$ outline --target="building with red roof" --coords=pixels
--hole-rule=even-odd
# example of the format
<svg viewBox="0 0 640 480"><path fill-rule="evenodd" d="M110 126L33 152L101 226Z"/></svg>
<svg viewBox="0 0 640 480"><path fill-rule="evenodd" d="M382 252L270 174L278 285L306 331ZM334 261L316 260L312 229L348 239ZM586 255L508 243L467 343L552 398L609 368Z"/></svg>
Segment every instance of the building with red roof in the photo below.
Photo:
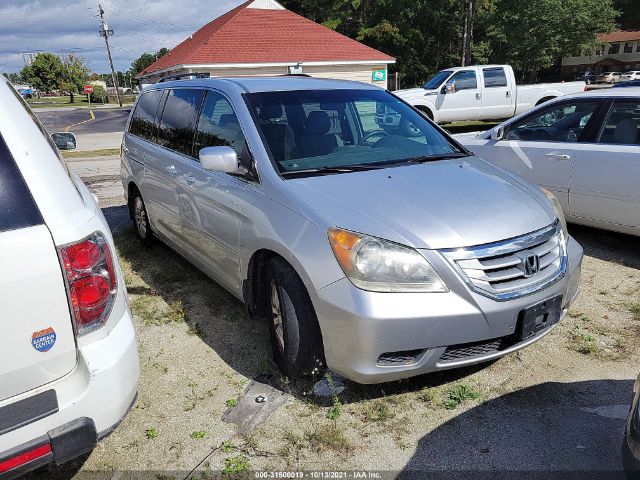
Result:
<svg viewBox="0 0 640 480"><path fill-rule="evenodd" d="M562 72L564 76L570 76L581 74L587 70L595 74L614 71L623 72L633 70L640 70L640 31L617 31L607 34L602 34L597 37L604 44L594 52L583 51L577 52L573 56L562 58Z"/></svg>
<svg viewBox="0 0 640 480"><path fill-rule="evenodd" d="M274 0L250 0L207 24L140 73L138 77L143 84L154 83L164 77L190 73L208 73L212 76L307 74L311 76L362 81L387 86L387 65L395 62L394 58L303 17L285 8Z"/></svg>

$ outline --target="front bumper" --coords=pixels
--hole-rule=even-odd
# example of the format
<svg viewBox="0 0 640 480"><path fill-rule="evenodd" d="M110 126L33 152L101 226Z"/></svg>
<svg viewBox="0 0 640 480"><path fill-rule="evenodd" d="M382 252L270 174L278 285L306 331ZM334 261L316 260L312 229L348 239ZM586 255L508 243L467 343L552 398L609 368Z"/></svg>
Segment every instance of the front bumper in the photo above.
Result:
<svg viewBox="0 0 640 480"><path fill-rule="evenodd" d="M99 439L107 435L124 417L131 407L136 397L139 372L139 363L135 333L130 312L127 307L123 316L106 336L79 348L78 364L72 372L55 382L0 403L0 408L29 399L41 392L55 390L58 408L56 412L0 436L0 463L28 447L47 444L51 445L51 455L45 455L39 460L24 467L30 470L50 462L62 463L91 450ZM14 475L12 471L3 474L8 477Z"/></svg>
<svg viewBox="0 0 640 480"><path fill-rule="evenodd" d="M443 258L428 258L450 288L448 293L379 293L360 290L345 278L316 291L312 296L322 331L326 361L330 369L354 381L367 384L391 381L431 372L459 367L488 361L525 347L549 333L549 328L519 343L502 343L503 347L491 350L477 344L488 341L511 338L516 331L519 313L532 305L559 296L563 297L563 316L577 294L582 260L582 247L570 236L567 247L567 271L563 278L540 291L520 298L500 302L472 292L460 277L454 273ZM441 357L450 346L461 347L463 352L469 343L474 349L474 355L441 361ZM380 358L398 353L394 358L406 358L406 362L392 365L380 363Z"/></svg>

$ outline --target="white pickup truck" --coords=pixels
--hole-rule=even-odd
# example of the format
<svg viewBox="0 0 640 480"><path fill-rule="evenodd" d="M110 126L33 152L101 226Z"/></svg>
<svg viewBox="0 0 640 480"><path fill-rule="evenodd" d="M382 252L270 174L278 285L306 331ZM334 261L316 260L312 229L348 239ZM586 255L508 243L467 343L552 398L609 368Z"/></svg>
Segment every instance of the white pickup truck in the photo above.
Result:
<svg viewBox="0 0 640 480"><path fill-rule="evenodd" d="M494 120L510 118L548 100L565 95L586 90L586 85L583 81L540 84L517 86L513 69L508 65L481 65L477 66L451 68L440 71L427 82L423 87L396 91L396 95L425 113L437 123L447 123L459 121L482 120ZM376 121L379 125L393 124L393 115L383 119L382 112L377 112Z"/></svg>

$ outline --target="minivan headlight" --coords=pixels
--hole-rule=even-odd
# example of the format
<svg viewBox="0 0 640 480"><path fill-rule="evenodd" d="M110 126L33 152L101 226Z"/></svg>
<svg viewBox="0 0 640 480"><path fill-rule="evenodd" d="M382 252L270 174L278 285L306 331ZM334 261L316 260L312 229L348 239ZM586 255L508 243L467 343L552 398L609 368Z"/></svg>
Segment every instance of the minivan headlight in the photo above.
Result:
<svg viewBox="0 0 640 480"><path fill-rule="evenodd" d="M565 240L569 239L568 238L568 230L564 212L556 196L550 191L540 186L540 188L543 192L549 199L558 220L561 224Z"/></svg>
<svg viewBox="0 0 640 480"><path fill-rule="evenodd" d="M328 234L331 246L338 262L347 276L355 286L364 290L379 292L447 292L448 288L426 259L414 249L385 240L379 238L335 228L330 228Z"/></svg>

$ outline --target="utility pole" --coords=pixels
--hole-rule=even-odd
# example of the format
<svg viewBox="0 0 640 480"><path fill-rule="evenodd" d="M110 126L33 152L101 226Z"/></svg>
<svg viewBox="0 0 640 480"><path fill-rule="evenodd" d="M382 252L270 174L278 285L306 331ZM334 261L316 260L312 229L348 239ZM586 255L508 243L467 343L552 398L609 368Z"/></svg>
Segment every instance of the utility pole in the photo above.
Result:
<svg viewBox="0 0 640 480"><path fill-rule="evenodd" d="M116 90L116 93L119 105L121 108L123 105L122 100L119 89L117 78L113 64L112 58L108 41L108 37L113 35L114 33L113 29L110 29L104 19L104 11L99 3L98 5L99 13L101 23L99 32L100 36L104 38L108 55L112 76L113 83Z"/></svg>
<svg viewBox="0 0 640 480"><path fill-rule="evenodd" d="M463 38L463 42L461 60L461 66L469 66L472 62L472 56L471 49L473 42L473 26L475 14L475 6L476 0L464 0L464 11L465 9L464 17Z"/></svg>

